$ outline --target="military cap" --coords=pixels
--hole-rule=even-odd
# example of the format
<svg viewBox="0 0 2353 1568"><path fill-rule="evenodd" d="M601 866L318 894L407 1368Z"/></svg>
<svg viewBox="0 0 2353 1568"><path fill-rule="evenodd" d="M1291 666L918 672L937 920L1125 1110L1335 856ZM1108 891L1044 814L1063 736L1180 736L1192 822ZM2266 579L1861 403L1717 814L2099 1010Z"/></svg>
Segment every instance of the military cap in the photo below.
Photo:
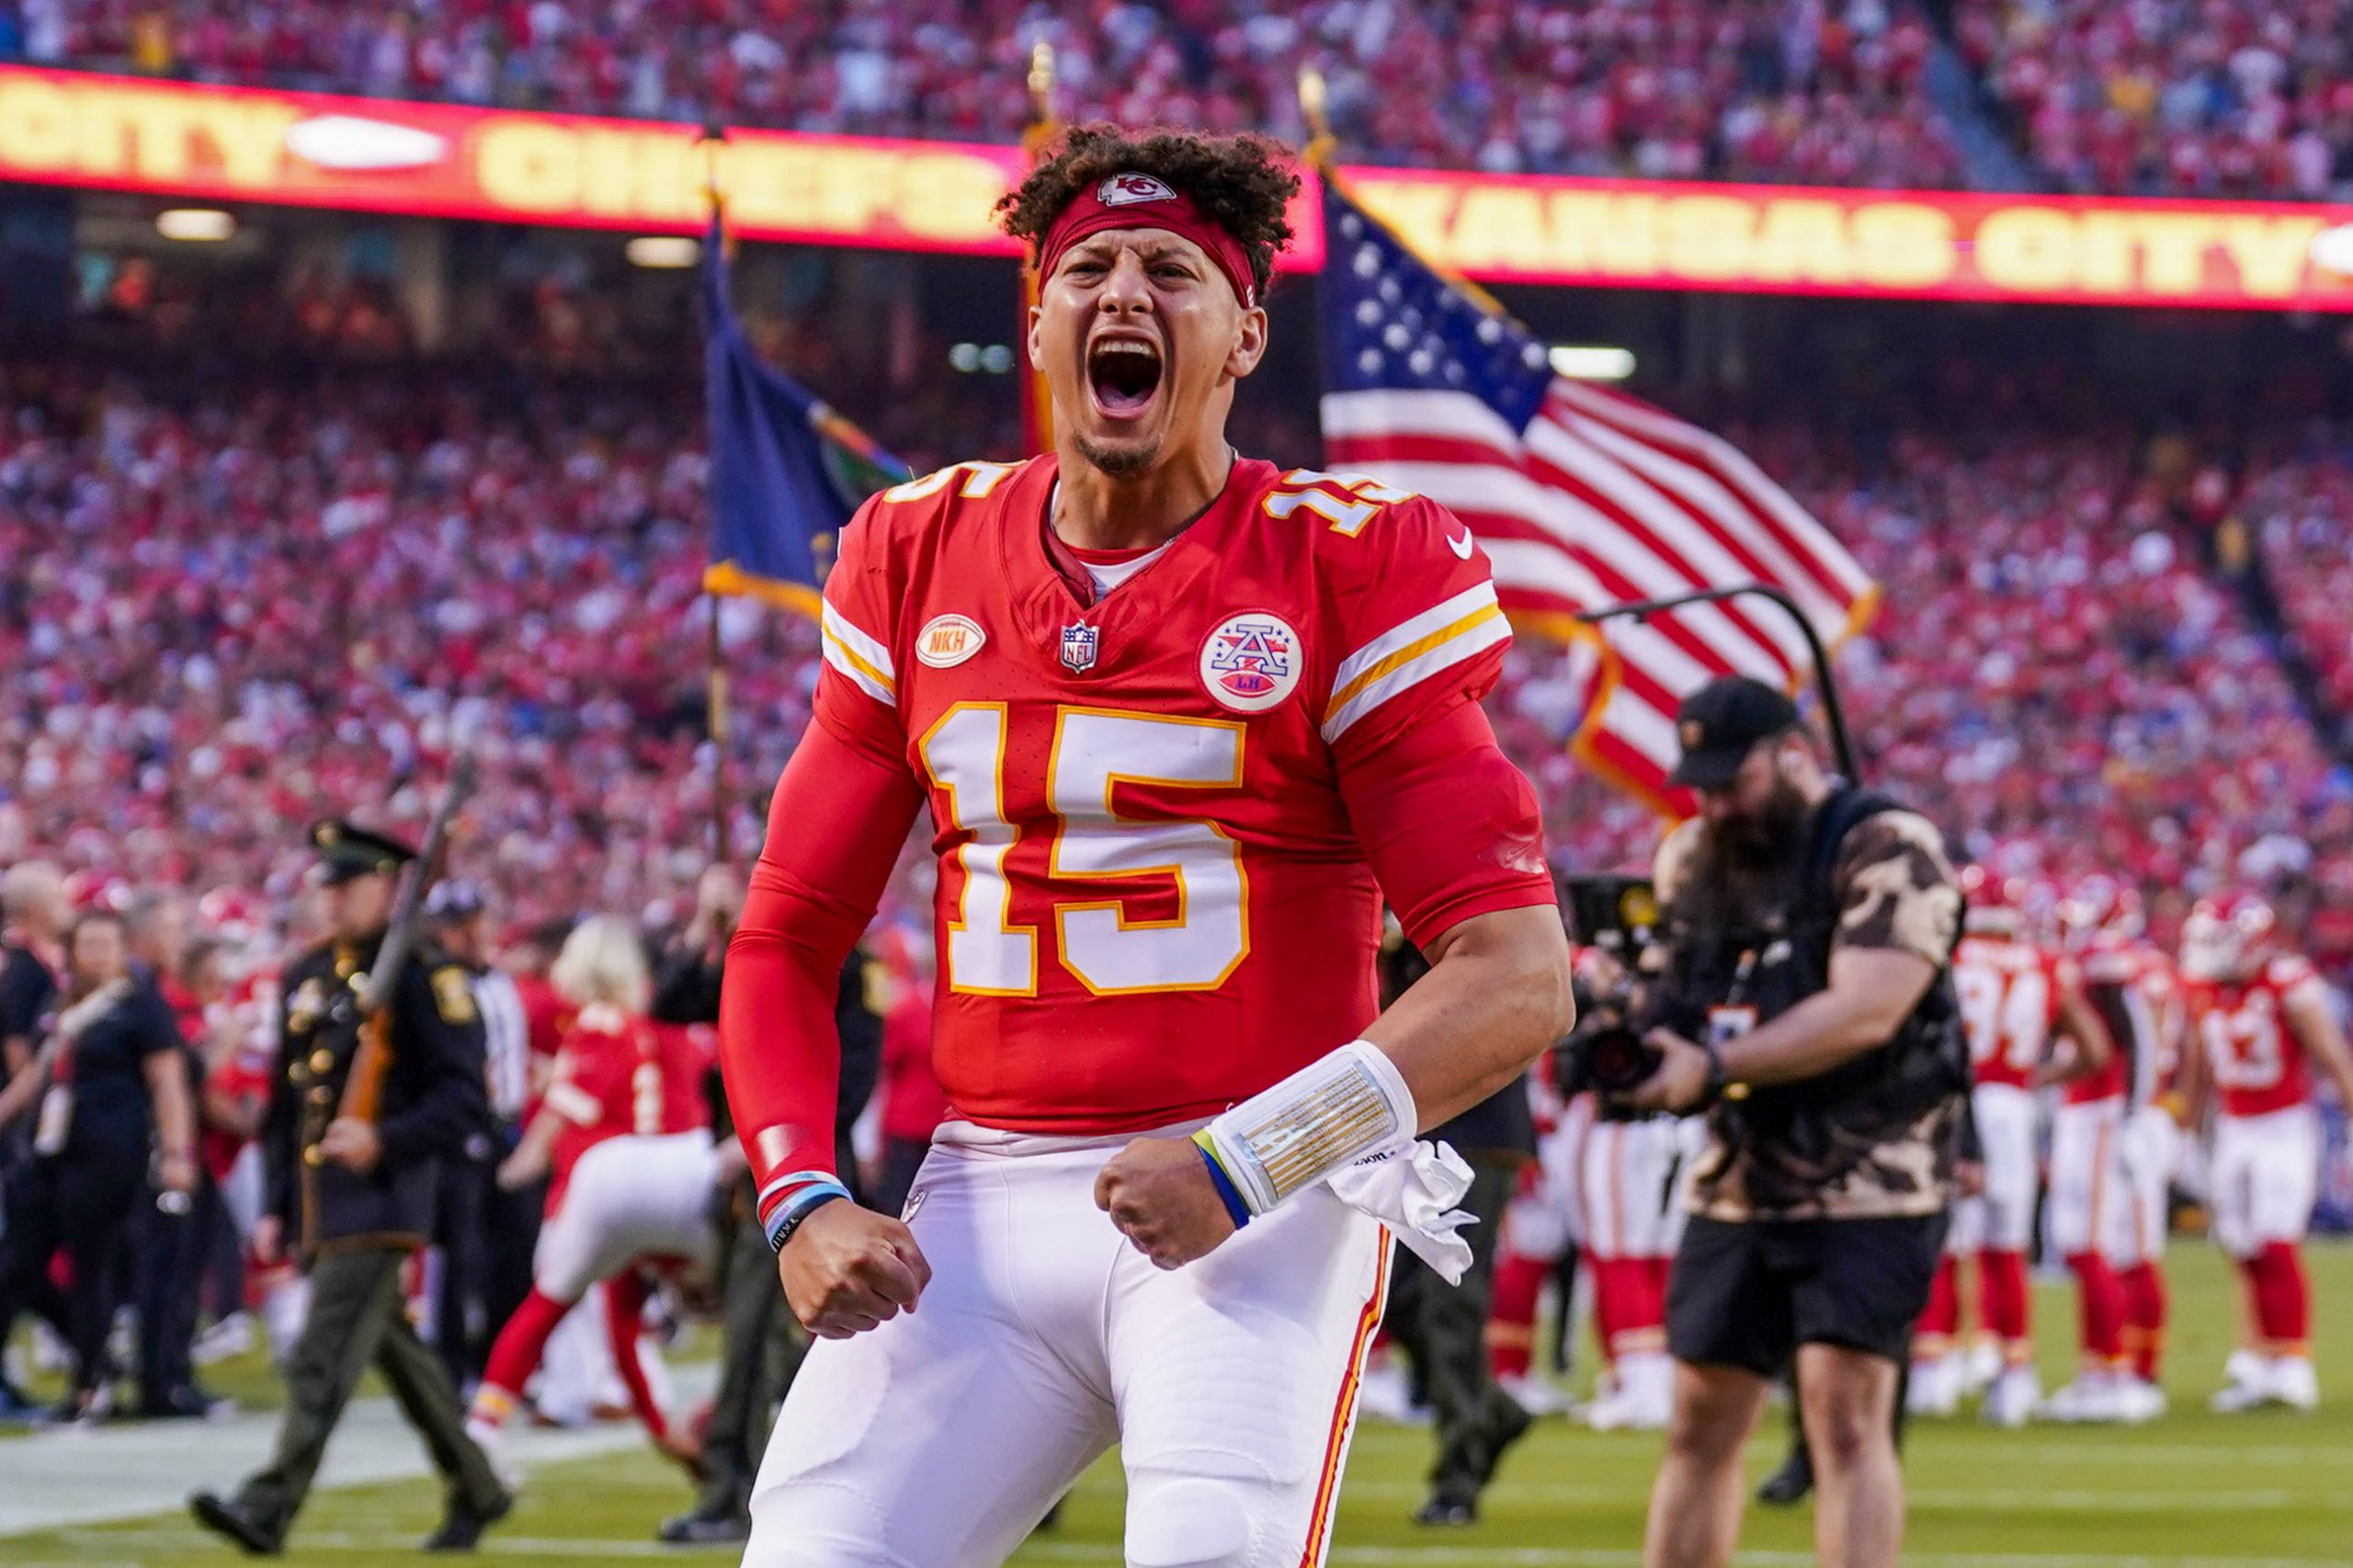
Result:
<svg viewBox="0 0 2353 1568"><path fill-rule="evenodd" d="M310 842L320 857L312 877L321 885L335 885L369 873L392 874L416 857L416 850L392 837L336 819L314 823L309 832Z"/></svg>

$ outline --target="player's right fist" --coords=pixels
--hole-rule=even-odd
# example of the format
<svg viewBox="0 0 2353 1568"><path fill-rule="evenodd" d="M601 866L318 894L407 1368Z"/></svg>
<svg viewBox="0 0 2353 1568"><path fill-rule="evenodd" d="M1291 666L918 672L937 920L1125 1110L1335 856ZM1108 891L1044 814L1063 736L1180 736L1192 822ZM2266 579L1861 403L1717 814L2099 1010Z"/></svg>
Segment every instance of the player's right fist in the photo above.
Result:
<svg viewBox="0 0 2353 1568"><path fill-rule="evenodd" d="M875 1327L904 1311L913 1312L931 1271L909 1228L898 1219L863 1209L847 1199L835 1199L813 1210L792 1231L779 1256L779 1273L786 1299L798 1322L815 1337L841 1339Z"/></svg>

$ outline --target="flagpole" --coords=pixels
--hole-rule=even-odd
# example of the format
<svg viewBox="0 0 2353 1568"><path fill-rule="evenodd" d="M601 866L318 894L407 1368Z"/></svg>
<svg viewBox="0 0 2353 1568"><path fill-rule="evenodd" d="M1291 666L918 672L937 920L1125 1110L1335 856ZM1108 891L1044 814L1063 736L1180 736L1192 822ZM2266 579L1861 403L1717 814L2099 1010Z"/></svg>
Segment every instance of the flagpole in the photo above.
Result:
<svg viewBox="0 0 2353 1568"><path fill-rule="evenodd" d="M1051 401L1041 368L1031 360L1028 346L1029 312L1039 304L1040 281L1033 265L1025 257L1021 272L1021 305L1015 329L1024 376L1022 391L1023 437L1028 455L1037 455L1052 448L1053 437ZM1051 44L1041 38L1033 49L1027 82L1032 115L1022 139L1024 151L1033 167L1061 128L1054 112L1055 59Z"/></svg>
<svg viewBox="0 0 2353 1568"><path fill-rule="evenodd" d="M730 714L728 677L722 628L720 595L706 585L707 616L706 682L707 728L713 748L711 784L711 838L713 863L724 866L732 861L730 821ZM703 153L706 190L711 207L715 235L720 241L722 257L733 249L726 236L723 199L719 187L718 161L725 142L725 127L713 121L705 128L699 144Z"/></svg>
<svg viewBox="0 0 2353 1568"><path fill-rule="evenodd" d="M1646 621L1650 616L1697 603L1712 603L1745 596L1760 597L1780 606L1797 624L1811 652L1832 743L1842 774L1851 782L1859 782L1859 767L1824 643L1809 618L1789 594L1776 586L1756 582L1712 589L1695 591L1662 598L1621 603L1577 613L1574 619L1589 626L1622 617Z"/></svg>

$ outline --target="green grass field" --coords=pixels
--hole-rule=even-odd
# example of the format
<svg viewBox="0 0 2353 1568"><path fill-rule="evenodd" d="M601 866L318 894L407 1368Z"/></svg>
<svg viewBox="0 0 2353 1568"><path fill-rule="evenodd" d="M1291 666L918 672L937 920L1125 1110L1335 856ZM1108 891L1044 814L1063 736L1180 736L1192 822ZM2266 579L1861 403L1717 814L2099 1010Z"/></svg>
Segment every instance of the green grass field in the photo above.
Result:
<svg viewBox="0 0 2353 1568"><path fill-rule="evenodd" d="M2313 1249L2325 1408L2314 1415L2211 1416L2204 1408L2238 1321L2235 1280L2210 1247L2185 1242L2173 1258L2177 1327L2166 1376L2175 1413L2138 1429L2044 1427L1995 1433L1969 1419L1916 1426L1907 1462L1913 1502L1907 1562L1933 1568L2139 1568L2189 1562L2234 1568L2353 1563L2353 1247ZM1366 1424L1356 1440L1332 1558L1338 1565L1611 1565L1638 1563L1641 1522L1658 1447L1655 1437L1592 1435L1552 1421L1512 1453L1477 1528L1435 1534L1410 1523L1430 1444L1427 1432ZM554 1565L672 1554L651 1542L651 1527L685 1500L675 1472L646 1454L548 1468L535 1473L517 1514L487 1542L487 1553ZM422 1482L320 1495L299 1526L290 1562L352 1568L414 1563L408 1545L435 1523L436 1495ZM212 1568L239 1560L172 1515L151 1520L0 1540L0 1562L17 1568L144 1564ZM1121 1488L1115 1460L1106 1460L1080 1484L1056 1533L1035 1540L1015 1561L1023 1565L1117 1564ZM1811 1562L1806 1511L1752 1511L1741 1561L1763 1563ZM2066 1371L2071 1304L2064 1288L2045 1286L2037 1295L2051 1381ZM1778 1460L1783 1434L1776 1413L1750 1453L1756 1474ZM0 1449L0 1489L11 1485L9 1454ZM706 1562L733 1561L732 1553L677 1553Z"/></svg>

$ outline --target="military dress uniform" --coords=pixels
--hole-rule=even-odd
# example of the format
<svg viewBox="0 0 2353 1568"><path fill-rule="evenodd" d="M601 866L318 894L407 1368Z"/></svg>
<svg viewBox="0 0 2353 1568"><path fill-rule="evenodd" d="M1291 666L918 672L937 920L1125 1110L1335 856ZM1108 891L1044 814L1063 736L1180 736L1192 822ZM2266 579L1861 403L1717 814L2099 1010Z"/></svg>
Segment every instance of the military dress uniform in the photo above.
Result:
<svg viewBox="0 0 2353 1568"><path fill-rule="evenodd" d="M278 1551L356 1384L370 1364L382 1375L404 1417L417 1429L448 1487L448 1521L426 1547L466 1550L513 1502L483 1452L464 1432L464 1412L438 1356L419 1338L405 1312L403 1266L432 1235L441 1165L490 1125L483 1075L483 1034L466 971L428 949L412 949L388 1006L388 1052L372 1117L381 1157L365 1173L327 1159L321 1142L343 1109L363 1037L359 998L384 932L358 942L329 941L305 953L283 975L279 1054L263 1137L267 1213L279 1220L285 1246L305 1262L312 1297L301 1334L286 1364L287 1399L274 1458L226 1500L200 1493L190 1501L198 1520L260 1553ZM326 882L394 869L413 854L396 842L335 823L313 829Z"/></svg>

